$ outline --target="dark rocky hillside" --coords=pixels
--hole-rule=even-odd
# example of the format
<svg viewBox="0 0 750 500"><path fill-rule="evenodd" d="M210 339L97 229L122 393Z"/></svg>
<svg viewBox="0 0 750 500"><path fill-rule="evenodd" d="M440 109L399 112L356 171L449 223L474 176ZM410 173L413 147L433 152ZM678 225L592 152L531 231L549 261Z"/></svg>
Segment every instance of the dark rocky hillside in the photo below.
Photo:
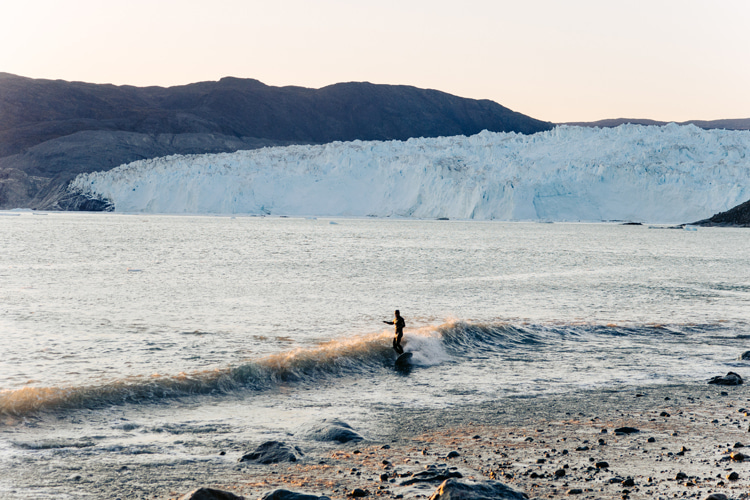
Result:
<svg viewBox="0 0 750 500"><path fill-rule="evenodd" d="M707 226L741 227L750 227L750 200L727 211L719 213L710 218L693 223L692 225Z"/></svg>
<svg viewBox="0 0 750 500"><path fill-rule="evenodd" d="M366 83L341 83L318 89L295 87L272 87L251 79L224 78L217 82L204 82L168 88L120 86L34 79L0 73L0 208L75 209L61 198L67 183L79 173L110 169L131 161L168 155L226 152L276 145L323 143L339 140L404 140L409 138L475 134L485 129L500 132L514 131L529 134L553 128L552 124L533 119L488 100L465 99L438 91L405 86L377 85Z"/></svg>

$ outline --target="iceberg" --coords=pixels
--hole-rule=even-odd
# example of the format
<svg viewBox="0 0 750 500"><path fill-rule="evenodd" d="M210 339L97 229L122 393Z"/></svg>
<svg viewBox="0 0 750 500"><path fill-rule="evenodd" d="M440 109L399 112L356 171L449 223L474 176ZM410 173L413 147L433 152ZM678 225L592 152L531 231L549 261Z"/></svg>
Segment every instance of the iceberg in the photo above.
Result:
<svg viewBox="0 0 750 500"><path fill-rule="evenodd" d="M68 188L79 195L111 202L117 212L204 214L262 214L309 216L357 216L546 221L598 221L621 220L657 223L679 223L702 219L750 199L750 131L703 130L693 125L640 126L627 124L612 129L565 126L531 135L483 132L476 135L387 141L334 142L322 145L277 147L223 154L179 155L133 162L108 171L81 174L72 181Z"/></svg>

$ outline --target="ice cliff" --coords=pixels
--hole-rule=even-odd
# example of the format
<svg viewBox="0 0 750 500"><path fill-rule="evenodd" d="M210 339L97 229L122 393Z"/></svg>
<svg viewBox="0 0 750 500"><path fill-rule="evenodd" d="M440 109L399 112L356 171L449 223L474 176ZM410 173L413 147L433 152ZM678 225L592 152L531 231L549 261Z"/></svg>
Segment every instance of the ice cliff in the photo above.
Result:
<svg viewBox="0 0 750 500"><path fill-rule="evenodd" d="M705 218L750 199L750 131L703 130L696 127L671 124L663 127L628 125L607 129L562 126L532 135L484 132L470 137L460 136L385 142L338 142L317 146L288 146L232 153L168 157L134 162L109 171L78 175L69 188L89 198L110 200L118 212L311 215L523 220L579 221L626 220L660 223L687 222Z"/></svg>

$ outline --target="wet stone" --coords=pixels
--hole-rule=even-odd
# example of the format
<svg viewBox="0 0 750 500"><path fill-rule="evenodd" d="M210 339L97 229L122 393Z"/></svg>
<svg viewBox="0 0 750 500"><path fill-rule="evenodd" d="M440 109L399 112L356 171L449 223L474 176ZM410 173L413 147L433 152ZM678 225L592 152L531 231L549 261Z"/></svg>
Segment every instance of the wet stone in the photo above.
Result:
<svg viewBox="0 0 750 500"><path fill-rule="evenodd" d="M243 497L238 496L230 492L211 488L199 488L182 496L179 500L242 500ZM281 499L273 499L277 500Z"/></svg>
<svg viewBox="0 0 750 500"><path fill-rule="evenodd" d="M455 479L446 479L437 489L430 498L430 500L485 500L489 499L498 500L524 500L528 497L522 493L500 482L492 480L480 481L459 481Z"/></svg>
<svg viewBox="0 0 750 500"><path fill-rule="evenodd" d="M283 489L277 489L262 495L261 500L330 500L330 498L326 496L320 496L295 492Z"/></svg>
<svg viewBox="0 0 750 500"><path fill-rule="evenodd" d="M337 419L330 420L324 419L320 423L310 426L303 434L309 438L318 441L334 441L340 443L344 443L361 441L364 439L358 433L354 431L350 425Z"/></svg>
<svg viewBox="0 0 750 500"><path fill-rule="evenodd" d="M441 482L451 478L463 478L462 474L453 468L449 468L445 465L430 465L423 471L413 474L406 480L400 483L401 486L407 486L418 483L435 482Z"/></svg>
<svg viewBox="0 0 750 500"><path fill-rule="evenodd" d="M242 456L238 462L244 462L249 461L264 464L268 464L284 462L295 462L303 455L300 449L286 444L282 442L274 441L268 441L263 443L253 451Z"/></svg>
<svg viewBox="0 0 750 500"><path fill-rule="evenodd" d="M633 427L629 427L625 426L626 427L621 427L614 430L615 434L629 434L636 433L640 432L639 429Z"/></svg>
<svg viewBox="0 0 750 500"><path fill-rule="evenodd" d="M724 376L718 376L714 377L708 381L708 384L712 384L730 386L741 385L743 382L741 376L734 372L729 372Z"/></svg>

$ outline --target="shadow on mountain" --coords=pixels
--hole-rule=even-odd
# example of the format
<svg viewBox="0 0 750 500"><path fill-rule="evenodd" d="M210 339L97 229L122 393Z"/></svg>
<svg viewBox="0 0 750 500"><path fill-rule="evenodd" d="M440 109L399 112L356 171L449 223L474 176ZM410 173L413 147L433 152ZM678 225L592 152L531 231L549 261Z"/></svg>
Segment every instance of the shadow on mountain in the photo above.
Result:
<svg viewBox="0 0 750 500"><path fill-rule="evenodd" d="M0 73L0 208L26 207L40 209L87 209L106 207L106 203L64 199L67 183L80 173L109 170L124 163L174 154L218 153L263 147L356 140L404 140L414 137L431 137L475 134L483 130L529 134L551 129L553 125L515 112L492 101L467 99L437 91L406 86L378 85L367 83L341 83L318 89L295 87L272 87L251 79L224 78L217 82L203 82L169 88L121 86L35 79Z"/></svg>

